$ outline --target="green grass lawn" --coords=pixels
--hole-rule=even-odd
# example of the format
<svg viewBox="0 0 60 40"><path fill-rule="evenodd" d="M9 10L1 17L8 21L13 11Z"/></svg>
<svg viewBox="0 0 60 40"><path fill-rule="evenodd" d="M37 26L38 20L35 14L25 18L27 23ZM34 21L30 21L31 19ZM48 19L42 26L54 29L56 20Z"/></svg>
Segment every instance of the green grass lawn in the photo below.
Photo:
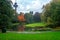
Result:
<svg viewBox="0 0 60 40"><path fill-rule="evenodd" d="M9 32L11 33L0 33L0 40L60 40L60 32L47 32L34 34L27 34L21 33L23 34L19 33L15 33Z"/></svg>
<svg viewBox="0 0 60 40"><path fill-rule="evenodd" d="M45 27L46 24L44 23L34 23L25 25L27 27L33 27L40 26Z"/></svg>

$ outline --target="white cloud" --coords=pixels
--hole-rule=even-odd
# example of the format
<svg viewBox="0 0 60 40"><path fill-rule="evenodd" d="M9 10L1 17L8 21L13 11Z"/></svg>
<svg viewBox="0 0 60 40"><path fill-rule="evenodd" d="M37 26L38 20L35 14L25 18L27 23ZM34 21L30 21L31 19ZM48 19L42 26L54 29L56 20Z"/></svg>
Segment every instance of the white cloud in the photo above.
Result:
<svg viewBox="0 0 60 40"><path fill-rule="evenodd" d="M41 7L41 4L39 0L35 0L34 2L33 0L31 5L33 9L37 9Z"/></svg>
<svg viewBox="0 0 60 40"><path fill-rule="evenodd" d="M22 5L19 6L20 10L24 10L24 6Z"/></svg>
<svg viewBox="0 0 60 40"><path fill-rule="evenodd" d="M15 3L15 0L10 0L14 3Z"/></svg>
<svg viewBox="0 0 60 40"><path fill-rule="evenodd" d="M17 10L18 12L22 11L22 12L35 11L40 11L38 12L43 11L41 9L43 5L45 5L51 1L49 0L17 0L18 6ZM15 1L16 0L12 0L14 4Z"/></svg>
<svg viewBox="0 0 60 40"><path fill-rule="evenodd" d="M30 5L27 5L26 8L26 10L29 10L31 8Z"/></svg>

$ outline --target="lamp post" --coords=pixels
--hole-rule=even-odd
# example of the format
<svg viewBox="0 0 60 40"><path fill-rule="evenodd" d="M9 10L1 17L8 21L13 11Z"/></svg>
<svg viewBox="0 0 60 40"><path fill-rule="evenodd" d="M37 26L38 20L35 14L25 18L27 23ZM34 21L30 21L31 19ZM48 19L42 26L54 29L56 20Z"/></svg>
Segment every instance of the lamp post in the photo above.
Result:
<svg viewBox="0 0 60 40"><path fill-rule="evenodd" d="M15 2L13 6L15 7L15 15L17 18L17 13L16 13L18 5L17 4L16 0L15 1Z"/></svg>

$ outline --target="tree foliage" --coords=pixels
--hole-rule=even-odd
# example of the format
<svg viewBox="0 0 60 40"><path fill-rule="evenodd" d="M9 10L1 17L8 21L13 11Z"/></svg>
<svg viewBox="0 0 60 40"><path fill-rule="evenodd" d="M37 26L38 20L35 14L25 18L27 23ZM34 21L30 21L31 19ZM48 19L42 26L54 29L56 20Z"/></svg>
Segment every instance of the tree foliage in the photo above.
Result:
<svg viewBox="0 0 60 40"><path fill-rule="evenodd" d="M13 11L12 4L11 0L0 0L0 27L11 27L12 22L10 21L12 21Z"/></svg>
<svg viewBox="0 0 60 40"><path fill-rule="evenodd" d="M33 23L33 17L32 13L25 13L25 17L26 21L27 24L32 23Z"/></svg>
<svg viewBox="0 0 60 40"><path fill-rule="evenodd" d="M25 21L24 14L25 13L20 12L20 15L18 16L18 20L24 22Z"/></svg>
<svg viewBox="0 0 60 40"><path fill-rule="evenodd" d="M41 22L41 20L40 13L38 12L36 12L33 17L35 23L36 22Z"/></svg>
<svg viewBox="0 0 60 40"><path fill-rule="evenodd" d="M44 11L44 17L48 25L53 24L55 26L56 26L60 25L60 20L59 22L60 18L59 20L60 16L60 0L54 0L49 4L47 4L44 8L45 13Z"/></svg>

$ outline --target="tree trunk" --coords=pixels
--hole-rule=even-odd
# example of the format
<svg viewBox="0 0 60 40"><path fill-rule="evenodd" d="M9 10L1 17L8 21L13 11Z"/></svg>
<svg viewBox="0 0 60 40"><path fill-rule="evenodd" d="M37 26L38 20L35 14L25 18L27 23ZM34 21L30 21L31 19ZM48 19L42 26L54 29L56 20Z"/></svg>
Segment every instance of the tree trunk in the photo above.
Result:
<svg viewBox="0 0 60 40"><path fill-rule="evenodd" d="M6 27L2 27L2 33L6 33Z"/></svg>

